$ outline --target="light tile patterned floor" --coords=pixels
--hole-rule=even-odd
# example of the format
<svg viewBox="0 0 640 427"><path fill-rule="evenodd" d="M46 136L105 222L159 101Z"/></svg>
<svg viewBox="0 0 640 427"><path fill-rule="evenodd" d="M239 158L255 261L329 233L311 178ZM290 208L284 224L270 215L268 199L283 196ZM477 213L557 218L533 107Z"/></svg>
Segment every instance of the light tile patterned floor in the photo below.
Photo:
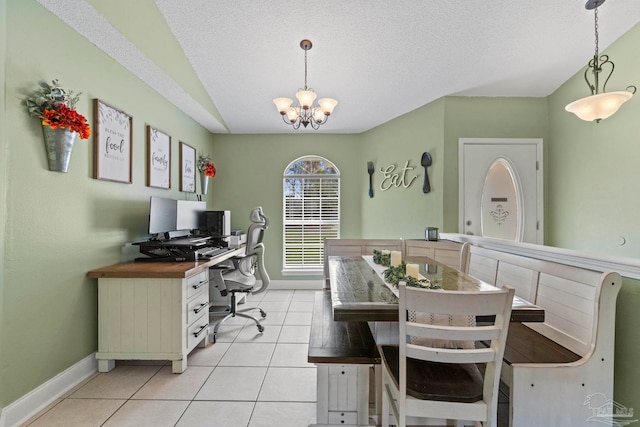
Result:
<svg viewBox="0 0 640 427"><path fill-rule="evenodd" d="M247 306L259 304L268 313L264 323L265 331L260 335L254 323L238 317L221 326L216 344L191 352L188 361L189 368L182 374L172 374L170 364L163 362L120 362L112 372L97 374L25 424L31 426L62 426L66 427L85 426L142 426L279 427L306 427L316 419L316 367L306 362L312 306L314 291L295 291L272 290L250 297Z"/></svg>

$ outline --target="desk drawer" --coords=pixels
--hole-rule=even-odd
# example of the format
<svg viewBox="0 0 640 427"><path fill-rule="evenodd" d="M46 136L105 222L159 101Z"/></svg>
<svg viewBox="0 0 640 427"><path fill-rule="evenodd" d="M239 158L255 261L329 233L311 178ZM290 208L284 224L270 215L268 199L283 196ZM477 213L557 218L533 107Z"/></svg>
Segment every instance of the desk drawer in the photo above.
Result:
<svg viewBox="0 0 640 427"><path fill-rule="evenodd" d="M187 327L187 350L189 351L194 348L201 341L205 338L209 332L209 323L208 310L203 310L204 315L196 319L193 324Z"/></svg>
<svg viewBox="0 0 640 427"><path fill-rule="evenodd" d="M209 296L207 292L202 292L187 303L187 325L190 325L204 313L208 313L209 301Z"/></svg>
<svg viewBox="0 0 640 427"><path fill-rule="evenodd" d="M189 299L208 287L208 271L205 271L190 277L186 279L187 285L187 299Z"/></svg>

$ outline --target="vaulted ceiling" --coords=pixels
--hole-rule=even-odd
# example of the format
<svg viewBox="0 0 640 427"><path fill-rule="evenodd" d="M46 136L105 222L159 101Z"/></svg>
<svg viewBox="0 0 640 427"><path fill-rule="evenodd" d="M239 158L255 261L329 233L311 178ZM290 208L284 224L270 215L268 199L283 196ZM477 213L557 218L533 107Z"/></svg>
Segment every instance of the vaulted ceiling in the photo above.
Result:
<svg viewBox="0 0 640 427"><path fill-rule="evenodd" d="M332 97L340 102L320 133L360 133L449 94L465 96L546 97L585 66L594 53L594 12L585 9L583 0L495 0L491 2L476 0L331 0L308 2L285 0L135 0L38 0L40 3L212 132L221 133L294 133L282 120L271 99L282 96L292 98L304 82L304 52L298 44L306 37L314 43L308 54L308 83L320 97ZM600 51L640 21L639 0L610 0L599 8ZM607 88L621 90L633 82L618 82L614 74ZM586 86L576 97L588 95Z"/></svg>

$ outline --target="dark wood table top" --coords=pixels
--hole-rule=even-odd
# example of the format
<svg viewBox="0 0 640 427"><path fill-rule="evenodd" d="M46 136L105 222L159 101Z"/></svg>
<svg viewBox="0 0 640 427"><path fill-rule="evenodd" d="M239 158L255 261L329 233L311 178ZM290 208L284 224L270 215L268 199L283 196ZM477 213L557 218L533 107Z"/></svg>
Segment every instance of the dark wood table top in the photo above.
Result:
<svg viewBox="0 0 640 427"><path fill-rule="evenodd" d="M382 279L377 271L361 256L329 256L329 273L334 321L398 321L398 298ZM433 280L438 280L439 285L445 290L468 291L496 290L494 286L426 257L406 257L405 262L418 264L420 276ZM516 296L513 303L511 322L544 322L544 309Z"/></svg>

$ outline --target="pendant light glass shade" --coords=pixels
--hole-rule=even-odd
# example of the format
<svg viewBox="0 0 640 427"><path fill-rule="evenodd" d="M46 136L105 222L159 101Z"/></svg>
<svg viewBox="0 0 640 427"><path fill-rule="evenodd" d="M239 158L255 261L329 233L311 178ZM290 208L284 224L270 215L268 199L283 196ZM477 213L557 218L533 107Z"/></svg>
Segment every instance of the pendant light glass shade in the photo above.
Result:
<svg viewBox="0 0 640 427"><path fill-rule="evenodd" d="M299 108L295 108L291 107L287 109L286 112L287 117L291 123L295 123L298 118L299 112Z"/></svg>
<svg viewBox="0 0 640 427"><path fill-rule="evenodd" d="M324 122L326 118L326 117L325 113L320 109L322 108L315 108L313 111L313 118L316 122L320 124Z"/></svg>
<svg viewBox="0 0 640 427"><path fill-rule="evenodd" d="M571 103L566 106L565 110L574 114L579 118L586 121L599 121L607 118L611 116L627 101L634 95L630 92L624 91L617 91L594 95L582 98Z"/></svg>
<svg viewBox="0 0 640 427"><path fill-rule="evenodd" d="M312 90L300 90L296 92L296 97L302 109L306 110L310 108L317 96Z"/></svg>
<svg viewBox="0 0 640 427"><path fill-rule="evenodd" d="M284 115L289 109L290 108L293 101L291 99L287 98L274 98L273 101L280 114Z"/></svg>
<svg viewBox="0 0 640 427"><path fill-rule="evenodd" d="M334 109L338 102L334 99L328 98L323 98L318 101L318 103L322 111L325 115L329 115L332 114Z"/></svg>

